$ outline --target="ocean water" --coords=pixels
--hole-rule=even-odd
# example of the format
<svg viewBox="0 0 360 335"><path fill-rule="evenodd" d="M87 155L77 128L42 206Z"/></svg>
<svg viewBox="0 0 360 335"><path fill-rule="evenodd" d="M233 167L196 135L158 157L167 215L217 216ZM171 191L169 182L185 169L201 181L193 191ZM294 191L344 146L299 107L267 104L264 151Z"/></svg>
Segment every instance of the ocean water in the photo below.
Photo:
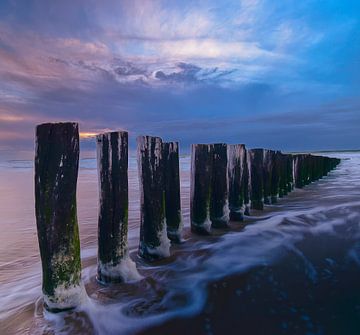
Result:
<svg viewBox="0 0 360 335"><path fill-rule="evenodd" d="M181 189L186 243L172 247L172 255L169 259L149 264L137 257L139 229L139 195L135 157L130 157L129 168L130 205L129 210L129 239L130 253L144 279L136 282L104 286L96 282L97 214L98 202L96 160L89 154L83 154L80 163L78 186L78 214L81 238L82 274L89 298L76 311L54 314L43 311L41 293L41 270L34 216L33 164L30 154L15 158L2 155L0 159L0 334L229 334L360 334L360 152L326 154L343 159L340 165L326 177L300 190L296 190L275 205L269 206L262 212L255 212L241 224L232 222L230 230L215 230L213 237L200 237L192 235L189 230L190 156L181 157Z"/></svg>

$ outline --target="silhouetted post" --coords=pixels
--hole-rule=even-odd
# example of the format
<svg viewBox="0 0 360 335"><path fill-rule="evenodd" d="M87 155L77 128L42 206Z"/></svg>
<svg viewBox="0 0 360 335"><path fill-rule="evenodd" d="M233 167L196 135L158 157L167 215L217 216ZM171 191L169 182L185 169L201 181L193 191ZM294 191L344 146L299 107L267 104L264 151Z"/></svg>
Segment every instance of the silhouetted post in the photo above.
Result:
<svg viewBox="0 0 360 335"><path fill-rule="evenodd" d="M328 157L318 157L317 170L317 178L320 179L325 175L326 167L325 169L326 162L326 158Z"/></svg>
<svg viewBox="0 0 360 335"><path fill-rule="evenodd" d="M264 203L266 204L270 204L271 202L271 194L272 176L274 168L275 159L274 154L275 156L275 152L271 150L264 150L264 163L263 172L264 192Z"/></svg>
<svg viewBox="0 0 360 335"><path fill-rule="evenodd" d="M335 158L324 157L324 160L323 175L325 175L329 172L337 167L337 165L339 165L341 161L341 159Z"/></svg>
<svg viewBox="0 0 360 335"><path fill-rule="evenodd" d="M285 197L289 192L289 188L288 185L289 181L288 168L288 155L286 154L282 154L283 160L283 180L282 184L283 192L282 192Z"/></svg>
<svg viewBox="0 0 360 335"><path fill-rule="evenodd" d="M43 273L42 287L45 309L55 312L71 309L80 305L85 295L85 291L81 279L80 243L77 217L76 196L79 156L79 135L77 123L47 123L36 126L35 181L35 196L36 218L39 246Z"/></svg>
<svg viewBox="0 0 360 335"><path fill-rule="evenodd" d="M245 208L244 211L244 215L249 216L250 216L250 206L251 208L250 201L250 174L250 162L248 150L245 150L245 156L243 168L243 176L244 196L244 204Z"/></svg>
<svg viewBox="0 0 360 335"><path fill-rule="evenodd" d="M212 174L213 152L213 146L209 144L193 144L191 152L191 186L190 207L191 227L191 231L195 233L207 235L210 234L211 225L210 216L210 208L211 188Z"/></svg>
<svg viewBox="0 0 360 335"><path fill-rule="evenodd" d="M286 166L287 168L286 156L282 153L280 152L277 158L278 159L279 169L279 197L281 198L283 197L288 193L287 188L287 175Z"/></svg>
<svg viewBox="0 0 360 335"><path fill-rule="evenodd" d="M306 185L311 183L312 182L311 178L311 174L312 156L311 154L307 154L306 156L305 154L305 159L304 163L305 169L305 183Z"/></svg>
<svg viewBox="0 0 360 335"><path fill-rule="evenodd" d="M150 260L158 259L170 256L170 242L167 236L166 222L165 217L165 194L164 171L164 165L162 153L162 141L160 137L142 136L137 137L137 153L141 199L140 202L140 234L139 255L144 258Z"/></svg>
<svg viewBox="0 0 360 335"><path fill-rule="evenodd" d="M280 151L274 151L273 154L273 161L274 159L271 180L271 202L272 204L276 203L279 196L280 184L281 163L281 155L282 155Z"/></svg>
<svg viewBox="0 0 360 335"><path fill-rule="evenodd" d="M163 144L163 153L165 177L165 206L167 230L167 235L170 240L177 243L180 243L182 239L181 234L183 228L181 208L180 183L179 160L179 151L178 142L168 142Z"/></svg>
<svg viewBox="0 0 360 335"><path fill-rule="evenodd" d="M294 187L293 172L293 155L289 154L286 154L286 180L287 192L291 192L292 191Z"/></svg>
<svg viewBox="0 0 360 335"><path fill-rule="evenodd" d="M298 188L302 188L302 181L301 172L302 166L301 168L302 162L302 156L299 154L295 155L294 156L294 177L295 187Z"/></svg>
<svg viewBox="0 0 360 335"><path fill-rule="evenodd" d="M228 191L229 189L227 163L227 145L223 143L213 144L213 161L211 189L210 217L213 228L224 228L228 227L229 221L229 214Z"/></svg>
<svg viewBox="0 0 360 335"><path fill-rule="evenodd" d="M130 258L128 254L128 245L127 241L128 227L128 133L124 131L120 132L109 132L96 136L97 148L98 174L99 184L99 207L98 230L98 281L106 283L114 283L136 279L140 278L135 264Z"/></svg>
<svg viewBox="0 0 360 335"><path fill-rule="evenodd" d="M295 185L297 188L301 188L305 186L308 182L308 172L307 156L309 155L303 154L298 154L294 156L294 167Z"/></svg>
<svg viewBox="0 0 360 335"><path fill-rule="evenodd" d="M231 145L228 145L228 164L229 186L229 199L230 221L241 221L244 219L245 203L244 169L246 162L246 152L244 144L235 144Z"/></svg>
<svg viewBox="0 0 360 335"><path fill-rule="evenodd" d="M264 156L264 149L252 149L248 150L250 162L250 169L251 191L251 209L263 210L264 203L263 202L264 193L263 178Z"/></svg>

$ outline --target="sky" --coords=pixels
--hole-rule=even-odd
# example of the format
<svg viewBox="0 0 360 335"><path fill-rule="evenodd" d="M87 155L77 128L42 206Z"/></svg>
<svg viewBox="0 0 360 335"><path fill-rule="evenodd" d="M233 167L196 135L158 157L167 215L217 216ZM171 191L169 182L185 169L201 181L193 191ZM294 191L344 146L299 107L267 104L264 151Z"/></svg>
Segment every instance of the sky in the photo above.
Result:
<svg viewBox="0 0 360 335"><path fill-rule="evenodd" d="M100 132L112 130L128 130L132 147L138 134L160 136L167 141L178 140L183 151L187 151L191 143L215 142L244 143L249 147L261 147L291 151L345 149L360 149L360 0L297 0L177 1L53 0L0 0L0 150L23 150L33 148L35 125L43 122L78 121L82 138L91 146L94 140L91 136Z"/></svg>

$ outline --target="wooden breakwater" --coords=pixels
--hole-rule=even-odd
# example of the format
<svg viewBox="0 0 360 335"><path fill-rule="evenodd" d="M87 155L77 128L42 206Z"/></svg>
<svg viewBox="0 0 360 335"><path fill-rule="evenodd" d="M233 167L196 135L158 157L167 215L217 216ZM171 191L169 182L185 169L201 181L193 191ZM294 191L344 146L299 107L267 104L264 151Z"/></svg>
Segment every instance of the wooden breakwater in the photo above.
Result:
<svg viewBox="0 0 360 335"><path fill-rule="evenodd" d="M300 188L325 176L340 163L340 159L308 154L287 154L277 151L260 148L247 150L244 144L193 144L191 152L191 164L190 221L191 231L196 234L210 235L213 228L229 228L229 221L241 221L254 210L262 210L266 205L275 203L295 188ZM43 274L43 292L45 309L54 312L72 309L81 304L86 294L81 278L80 244L76 205L76 192L79 158L79 133L77 123L47 123L36 127L35 179L35 200L37 229ZM137 140L137 154L140 191L140 223L139 256L148 261L169 257L171 243L181 243L183 225L180 195L179 146L178 142L164 142L159 137L139 136ZM134 263L129 257L127 244L128 224L128 132L121 131L99 134L96 138L99 187L98 247L98 264L97 279L101 284L117 283L141 278Z"/></svg>

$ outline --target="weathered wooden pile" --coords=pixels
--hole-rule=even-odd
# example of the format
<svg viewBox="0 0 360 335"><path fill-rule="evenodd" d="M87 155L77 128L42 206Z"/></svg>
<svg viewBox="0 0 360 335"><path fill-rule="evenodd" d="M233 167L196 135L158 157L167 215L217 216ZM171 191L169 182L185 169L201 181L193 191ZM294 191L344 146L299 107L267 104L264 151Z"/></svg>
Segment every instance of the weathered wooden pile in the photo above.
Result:
<svg viewBox="0 0 360 335"><path fill-rule="evenodd" d="M227 228L230 221L240 221L253 210L262 210L265 204L272 204L296 188L300 188L324 176L340 163L339 159L307 154L284 154L279 151L260 149L246 150L244 144L192 144L191 159L191 184L190 209L191 231L197 234L210 235L212 228ZM43 286L44 304L47 310L55 312L74 308L80 304L86 295L81 279L80 240L77 220L76 193L79 158L79 133L77 123L49 123L36 126L35 182L35 201L38 236L43 272ZM160 137L138 136L137 141L137 151L140 193L140 225L139 256L150 261L170 256L170 244L182 242L183 221L181 211L179 161L179 147L177 142L163 142ZM96 137L99 187L98 246L98 264L97 279L102 283L117 283L141 278L129 256L127 243L128 223L128 133L123 131L100 134Z"/></svg>

